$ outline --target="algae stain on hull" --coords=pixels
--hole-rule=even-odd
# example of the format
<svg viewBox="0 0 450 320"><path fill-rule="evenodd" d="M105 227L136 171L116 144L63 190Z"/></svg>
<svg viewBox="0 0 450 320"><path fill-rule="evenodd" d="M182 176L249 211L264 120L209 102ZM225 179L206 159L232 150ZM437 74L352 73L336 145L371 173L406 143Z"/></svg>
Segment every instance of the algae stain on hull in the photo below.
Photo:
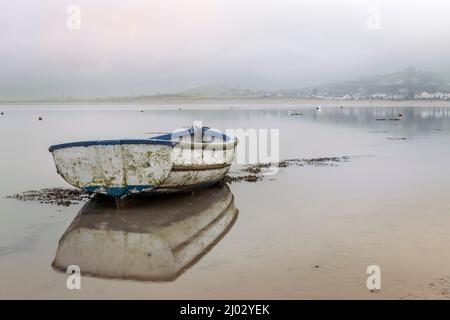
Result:
<svg viewBox="0 0 450 320"><path fill-rule="evenodd" d="M133 193L157 191L170 192L219 180L225 176L234 158L234 149L226 149L212 150L202 149L192 151L190 147L183 145L126 144L122 145L102 145L82 146L53 150L53 156L59 174L68 182L78 188L82 188L91 192L101 193L113 196L122 196ZM190 168L204 166L206 170L198 171ZM182 167L187 169L174 171L174 166Z"/></svg>

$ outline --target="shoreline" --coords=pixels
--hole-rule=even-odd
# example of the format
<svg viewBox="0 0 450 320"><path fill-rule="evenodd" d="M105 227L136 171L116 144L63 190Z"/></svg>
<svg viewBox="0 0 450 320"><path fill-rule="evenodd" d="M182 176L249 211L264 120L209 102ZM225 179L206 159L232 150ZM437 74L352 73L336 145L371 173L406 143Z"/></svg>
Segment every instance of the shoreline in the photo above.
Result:
<svg viewBox="0 0 450 320"><path fill-rule="evenodd" d="M316 99L150 99L152 100L132 101L118 101L114 100L96 101L74 101L70 102L66 101L24 101L0 102L0 107L9 106L107 106L114 107L119 106L128 107L134 107L138 106L147 107L187 107L191 106L212 107L255 107L268 106L279 107L314 106L337 107L341 106L354 107L369 107L373 106L380 107L450 107L450 100L340 100L332 99L328 100Z"/></svg>

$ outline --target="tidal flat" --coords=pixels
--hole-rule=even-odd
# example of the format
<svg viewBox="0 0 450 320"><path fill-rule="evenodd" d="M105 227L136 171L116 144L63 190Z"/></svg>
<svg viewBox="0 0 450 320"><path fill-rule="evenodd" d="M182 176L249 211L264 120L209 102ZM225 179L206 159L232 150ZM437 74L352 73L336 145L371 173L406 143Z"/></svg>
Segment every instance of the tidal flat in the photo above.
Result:
<svg viewBox="0 0 450 320"><path fill-rule="evenodd" d="M166 299L301 299L341 298L384 299L450 298L450 200L450 108L441 106L325 106L318 111L314 105L295 106L219 107L198 106L192 108L141 106L4 106L0 107L0 138L2 149L0 170L0 298L57 299L109 298ZM159 207L150 200L130 205L130 211L114 213L108 201L98 203L87 197L71 194L70 203L60 202L61 194L55 193L52 202L31 194L32 202L10 197L31 190L64 190L70 187L56 172L48 147L53 144L82 140L147 137L146 132L166 132L191 124L200 120L204 125L219 129L279 129L279 170L272 176L260 176L261 166L231 168L230 177L257 176L257 183L230 180L226 191L207 191L213 194L176 195L157 200ZM172 258L176 276L160 281L125 279L119 274L132 269L126 259L113 261L122 267L113 277L101 277L92 272L82 276L81 290L68 290L66 286L67 274L52 267L62 236L71 232L70 226L80 227L80 220L89 232L117 231L136 234L143 223L167 241L185 237L184 246L174 244L164 257ZM378 265L381 271L381 290L372 291L367 288L367 266ZM232 200L235 210L222 215L198 213L214 211L216 202ZM124 246L107 249L102 261L124 256ZM181 221L204 223L195 233ZM170 237L164 232L166 225L172 225ZM191 203L196 198L201 211ZM96 219L88 220L93 211Z"/></svg>

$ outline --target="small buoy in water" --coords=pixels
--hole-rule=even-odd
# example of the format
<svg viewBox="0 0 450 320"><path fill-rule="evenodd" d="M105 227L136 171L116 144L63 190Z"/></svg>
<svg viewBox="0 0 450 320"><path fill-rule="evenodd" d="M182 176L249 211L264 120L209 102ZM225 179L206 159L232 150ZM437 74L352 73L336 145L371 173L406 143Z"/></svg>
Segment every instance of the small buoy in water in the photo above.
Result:
<svg viewBox="0 0 450 320"><path fill-rule="evenodd" d="M404 115L401 113L400 112L398 116L401 117Z"/></svg>
<svg viewBox="0 0 450 320"><path fill-rule="evenodd" d="M320 110L321 108L322 107L318 106L317 105L316 110Z"/></svg>
<svg viewBox="0 0 450 320"><path fill-rule="evenodd" d="M141 113L145 111L141 108L140 110L139 108L139 112L141 112Z"/></svg>
<svg viewBox="0 0 450 320"><path fill-rule="evenodd" d="M0 115L4 115L4 112L1 112Z"/></svg>
<svg viewBox="0 0 450 320"><path fill-rule="evenodd" d="M345 107L341 106L339 107L342 109Z"/></svg>
<svg viewBox="0 0 450 320"><path fill-rule="evenodd" d="M41 121L44 119L42 117L38 117L38 120Z"/></svg>

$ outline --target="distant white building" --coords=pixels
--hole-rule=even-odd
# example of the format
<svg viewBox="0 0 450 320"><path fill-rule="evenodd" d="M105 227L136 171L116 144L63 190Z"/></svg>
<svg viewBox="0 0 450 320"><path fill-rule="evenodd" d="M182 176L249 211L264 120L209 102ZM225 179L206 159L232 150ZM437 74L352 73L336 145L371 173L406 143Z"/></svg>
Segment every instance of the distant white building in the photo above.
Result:
<svg viewBox="0 0 450 320"><path fill-rule="evenodd" d="M440 92L431 93L425 92L421 92L423 93L417 94L413 97L416 99L436 99L445 100L450 99L450 93Z"/></svg>
<svg viewBox="0 0 450 320"><path fill-rule="evenodd" d="M372 94L372 99L378 99L385 100L389 98L387 94L383 93L374 93L376 94Z"/></svg>
<svg viewBox="0 0 450 320"><path fill-rule="evenodd" d="M445 99L449 96L445 93L439 92L437 92L433 94L433 98L438 99Z"/></svg>
<svg viewBox="0 0 450 320"><path fill-rule="evenodd" d="M431 94L427 92L423 92L419 94L416 94L415 97L417 99L431 99L433 98L433 94Z"/></svg>

